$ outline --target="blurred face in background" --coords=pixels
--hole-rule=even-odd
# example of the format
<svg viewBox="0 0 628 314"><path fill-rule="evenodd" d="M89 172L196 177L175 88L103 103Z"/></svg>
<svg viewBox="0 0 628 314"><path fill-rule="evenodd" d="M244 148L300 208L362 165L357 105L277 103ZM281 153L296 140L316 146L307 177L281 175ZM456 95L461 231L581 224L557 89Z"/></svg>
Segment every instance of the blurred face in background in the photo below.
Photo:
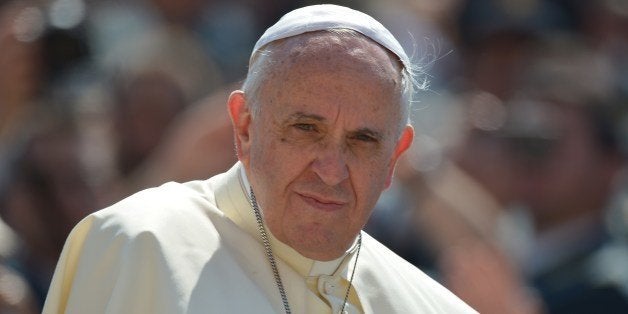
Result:
<svg viewBox="0 0 628 314"><path fill-rule="evenodd" d="M42 73L41 44L38 40L41 31L39 23L43 23L43 16L37 7L27 5L28 1L21 3L10 3L0 7L0 103L2 107L17 106L31 100L39 89Z"/></svg>
<svg viewBox="0 0 628 314"><path fill-rule="evenodd" d="M596 213L603 209L613 189L613 181L619 169L618 156L602 148L596 139L593 124L587 116L587 111L577 105L548 104L545 109L555 131L557 138L549 149L546 155L535 164L530 165L530 170L527 176L527 187L524 201L530 207L540 228L557 224L588 213Z"/></svg>
<svg viewBox="0 0 628 314"><path fill-rule="evenodd" d="M41 129L29 140L14 169L16 173L8 189L4 204L0 204L2 217L19 235L24 241L29 251L43 262L56 261L67 236L74 225L81 219L95 209L96 205L95 191L90 186L80 157L78 135L65 121Z"/></svg>
<svg viewBox="0 0 628 314"><path fill-rule="evenodd" d="M146 71L129 78L129 83L120 88L115 115L115 135L119 171L124 175L129 175L139 167L161 142L170 124L184 109L186 105L182 90L171 77L163 73L155 71Z"/></svg>

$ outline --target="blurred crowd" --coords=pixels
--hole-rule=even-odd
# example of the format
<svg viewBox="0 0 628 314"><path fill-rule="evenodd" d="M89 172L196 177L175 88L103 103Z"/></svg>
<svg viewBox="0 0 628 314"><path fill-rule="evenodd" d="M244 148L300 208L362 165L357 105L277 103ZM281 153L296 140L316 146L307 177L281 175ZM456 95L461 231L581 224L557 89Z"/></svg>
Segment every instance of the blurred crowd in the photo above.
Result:
<svg viewBox="0 0 628 314"><path fill-rule="evenodd" d="M417 92L412 111L417 137L411 151L400 162L393 186L383 194L367 227L368 232L455 292L481 313L628 313L628 180L625 167L628 154L628 2L621 0L349 0L327 1L365 11L389 27L416 62L419 79L429 82L428 90ZM84 216L141 189L171 181L201 180L228 169L236 160L226 105L227 94L241 85L254 42L269 25L291 9L319 2L302 0L0 0L0 313L39 313L58 257L70 229Z"/></svg>

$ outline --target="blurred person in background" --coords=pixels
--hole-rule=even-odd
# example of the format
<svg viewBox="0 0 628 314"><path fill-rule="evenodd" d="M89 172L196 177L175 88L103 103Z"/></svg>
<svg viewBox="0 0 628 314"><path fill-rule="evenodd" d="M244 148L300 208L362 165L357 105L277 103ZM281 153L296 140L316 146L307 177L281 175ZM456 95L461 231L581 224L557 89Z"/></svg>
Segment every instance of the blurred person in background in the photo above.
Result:
<svg viewBox="0 0 628 314"><path fill-rule="evenodd" d="M143 176L162 177L164 181L152 183L160 184L170 180L180 180L180 177L168 177L164 172L167 167L176 167L163 165L147 169L149 160L155 159L153 155L162 146L170 145L165 140L172 133L176 132L178 118L190 109L192 103L202 103L201 99L216 91L224 91L220 82L220 74L202 52L192 37L178 37L170 33L163 33L155 38L136 43L129 48L136 51L118 56L119 60L106 73L110 73L110 79L106 83L104 89L110 93L103 101L105 105L102 115L111 119L106 136L111 146L111 156L113 167L109 178L111 195L106 198L110 201L125 196L147 186ZM229 120L224 115L222 120L206 121L206 128L211 129L215 123L222 125ZM179 167L183 167L186 161L182 160Z"/></svg>
<svg viewBox="0 0 628 314"><path fill-rule="evenodd" d="M32 133L24 143L10 166L10 180L3 190L0 205L0 216L19 236L21 243L14 255L9 258L8 263L26 278L35 293L37 304L41 307L50 282L53 270L67 235L75 223L94 209L96 198L88 183L80 156L78 135L71 121L45 115L38 120L37 128L31 129Z"/></svg>
<svg viewBox="0 0 628 314"><path fill-rule="evenodd" d="M181 182L204 178L227 170L237 159L233 152L233 130L228 114L222 106L228 101L228 91L238 88L235 83L220 89L185 109L186 110L176 117L157 147L133 174L129 180L130 190L144 188L157 185L171 180Z"/></svg>
<svg viewBox="0 0 628 314"><path fill-rule="evenodd" d="M554 39L533 60L521 81L521 101L515 98L511 109L514 120L509 125L512 129L520 128L528 132L540 132L548 140L548 144L537 158L526 161L526 174L523 179L525 185L522 203L530 214L535 232L526 256L520 262L525 274L540 294L549 313L592 313L600 310L606 313L625 313L628 309L628 276L625 266L628 262L628 255L614 252L628 252L625 234L612 234L607 219L616 196L625 188L621 175L626 166L626 156L624 152L620 127L625 121L628 99L619 86L617 71L607 59L601 58L581 43L568 40Z"/></svg>
<svg viewBox="0 0 628 314"><path fill-rule="evenodd" d="M198 45L193 50L200 50L220 79L226 83L233 83L243 78L246 73L242 68L248 61L250 47L265 28L280 15L296 5L293 1L280 0L266 1L237 0L233 1L208 1L188 0L184 1L162 0L151 0L143 1L134 0L125 2L113 1L102 1L90 5L89 26L90 39L96 53L96 62L108 68L113 64L130 55L136 59L147 54L161 53L159 51L138 49L138 44L151 37L155 37L155 33L170 33L174 39L178 38L183 42L192 40ZM199 70L208 62L197 57L195 61ZM171 42L173 44L161 47L169 50L182 48ZM210 76L205 78L208 89L215 85L207 79L215 79ZM202 84L198 79L191 82L195 84ZM180 58L183 62L193 61Z"/></svg>
<svg viewBox="0 0 628 314"><path fill-rule="evenodd" d="M139 166L159 143L168 126L177 115L182 112L187 104L182 92L175 82L166 74L158 72L145 72L129 78L118 79L113 83L119 86L115 87L113 115L114 122L113 129L115 133L118 169L122 176L129 176L131 172Z"/></svg>
<svg viewBox="0 0 628 314"><path fill-rule="evenodd" d="M34 107L41 93L44 80L42 44L40 38L43 31L43 26L38 24L38 16L41 12L34 2L24 1L8 1L0 4L0 56L0 145L7 142L20 131L22 125L32 113Z"/></svg>
<svg viewBox="0 0 628 314"><path fill-rule="evenodd" d="M473 137L491 145L482 147L485 151L466 151L472 155L456 162L496 199L500 205L491 217L498 218L489 224L489 236L469 243L467 235L462 252L445 249L443 272L452 289L479 309L492 307L490 294L477 293L491 284L490 278L511 273L501 278L516 284L509 287L531 296L544 313L624 313L628 308L628 274L625 266L628 262L628 248L625 236L627 219L623 218L608 224L616 209L625 213L624 203L618 203L617 198L626 187L622 175L626 165L626 156L622 148L621 124L625 123L626 99L617 83L615 70L580 42L552 38L530 59L528 68L517 80L519 93L504 103L503 125L490 131L476 124ZM501 217L511 215L516 208L530 219L530 227L525 229L525 220L516 220L507 225ZM490 256L502 264L486 271L484 276L472 277L469 268L491 265ZM468 198L466 202L458 203L460 216L468 217L475 201ZM501 162L486 157L486 151L499 152ZM483 242L492 244L490 252L482 248ZM469 226L474 226L478 216L472 217ZM480 251L471 250L478 242ZM503 281L493 283L499 288Z"/></svg>
<svg viewBox="0 0 628 314"><path fill-rule="evenodd" d="M526 68L529 56L538 48L537 44L539 40L575 30L577 18L567 1L541 0L519 0L511 1L489 0L466 1L461 5L456 26L456 35L458 46L464 59L463 90L478 90L487 92L496 96L501 99L507 99L517 92L518 86L516 80Z"/></svg>
<svg viewBox="0 0 628 314"><path fill-rule="evenodd" d="M164 138L175 118L184 111L188 104L185 96L179 84L167 73L156 71L148 71L132 75L124 76L116 76L113 82L112 106L110 115L112 119L110 126L113 163L115 167L113 184L110 188L114 192L118 191L126 195L136 188L134 181L135 174L150 157Z"/></svg>
<svg viewBox="0 0 628 314"><path fill-rule="evenodd" d="M13 237L1 237L2 245L11 245L13 249L2 253L0 264L0 313L27 313L40 312L53 270L65 237L73 224L93 208L92 196L86 187L87 181L75 173L81 163L74 132L57 119L57 114L64 115L72 111L70 103L52 100L63 95L61 88L76 65L87 54L78 34L69 30L51 27L46 4L36 1L2 1L0 8L0 216L3 225Z"/></svg>
<svg viewBox="0 0 628 314"><path fill-rule="evenodd" d="M210 3L201 1L142 1L116 2L107 1L91 5L86 26L90 45L94 51L93 64L103 78L96 88L98 97L87 97L80 109L91 123L82 123L86 135L84 140L91 170L104 193L101 203L105 204L153 184L159 184L172 180L182 180L172 169L185 168L188 161L182 159L175 165L161 163L161 157L154 157L157 151L163 152L179 144L168 140L183 127L179 117L192 110L190 104L200 103L208 95L222 89L223 77L219 64L208 52L210 46L199 27ZM212 129L214 123L222 125L227 121L226 116L224 121L207 121L206 128ZM101 142L101 147L89 146L94 142ZM195 149L195 144L186 145L186 149ZM180 138L176 141L190 142ZM186 133L185 138L194 136Z"/></svg>
<svg viewBox="0 0 628 314"><path fill-rule="evenodd" d="M0 54L0 171L0 186L4 180L6 164L10 154L9 148L16 142L20 141L38 107L45 85L45 75L41 35L43 31L40 8L33 2L23 1L8 1L0 4Z"/></svg>
<svg viewBox="0 0 628 314"><path fill-rule="evenodd" d="M10 186L13 180L14 161L19 158L19 147L25 142L40 104L45 82L45 65L43 57L43 44L41 38L44 28L41 18L42 11L35 1L5 1L0 4L0 313L34 313L41 309L41 297L33 292L33 283L24 271L23 264L17 261L24 244L20 234L11 222L5 223L6 215L9 211L7 202Z"/></svg>

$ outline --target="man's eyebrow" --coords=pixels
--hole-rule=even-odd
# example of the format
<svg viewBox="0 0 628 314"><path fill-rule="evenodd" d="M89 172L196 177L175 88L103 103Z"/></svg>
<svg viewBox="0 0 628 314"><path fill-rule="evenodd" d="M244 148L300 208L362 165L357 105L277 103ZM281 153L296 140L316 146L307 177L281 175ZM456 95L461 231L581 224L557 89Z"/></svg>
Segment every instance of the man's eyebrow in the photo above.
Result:
<svg viewBox="0 0 628 314"><path fill-rule="evenodd" d="M327 120L323 117L319 115L306 113L302 112L298 112L291 114L287 119L292 121L299 120L309 120L323 121Z"/></svg>

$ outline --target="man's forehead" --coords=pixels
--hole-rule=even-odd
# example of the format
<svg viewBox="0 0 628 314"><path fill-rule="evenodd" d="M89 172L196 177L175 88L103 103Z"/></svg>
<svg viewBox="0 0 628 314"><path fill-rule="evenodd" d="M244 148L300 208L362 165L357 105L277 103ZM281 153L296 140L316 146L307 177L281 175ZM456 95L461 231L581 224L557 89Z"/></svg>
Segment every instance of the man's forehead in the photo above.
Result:
<svg viewBox="0 0 628 314"><path fill-rule="evenodd" d="M306 59L306 62L317 61L327 61L332 63L342 61L353 60L353 61L379 64L380 67L385 66L392 65L396 72L400 72L401 64L393 54L377 43L365 36L348 30L349 31L319 31L302 34L282 40L281 48L276 53L275 58L277 61L284 58L291 62Z"/></svg>
<svg viewBox="0 0 628 314"><path fill-rule="evenodd" d="M262 101L278 101L289 102L293 106L302 108L312 114L318 114L324 118L326 111L335 111L350 99L357 99L358 103L366 104L376 102L380 110L399 110L401 77L398 61L394 60L390 53L376 43L361 35L345 36L339 41L329 43L329 38L335 38L335 34L304 34L285 40L290 42L288 46L283 45L273 53L273 67L267 70L267 77L262 85L260 96ZM310 44L310 40L321 44Z"/></svg>

